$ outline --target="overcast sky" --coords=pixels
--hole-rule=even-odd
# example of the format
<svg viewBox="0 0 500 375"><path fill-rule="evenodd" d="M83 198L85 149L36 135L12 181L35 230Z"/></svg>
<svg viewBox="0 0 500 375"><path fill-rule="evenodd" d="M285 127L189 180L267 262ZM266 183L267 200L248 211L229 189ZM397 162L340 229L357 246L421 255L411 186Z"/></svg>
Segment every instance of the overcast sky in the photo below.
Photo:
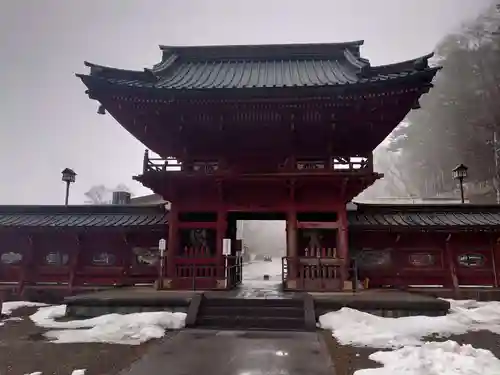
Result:
<svg viewBox="0 0 500 375"><path fill-rule="evenodd" d="M438 40L485 7L489 0L257 0L248 1L228 0L74 0L0 0L0 187L0 204L62 204L64 199L64 185L59 172L66 167L74 168L78 175L71 191L70 203L84 203L84 193L93 185L102 184L112 187L125 182L137 196L149 192L130 178L140 173L144 147L110 117L96 114L97 105L84 94L84 86L74 73L88 71L83 65L84 59L99 64L136 69L150 67L162 58L157 45L238 44L336 42L364 39L366 43L361 52L375 64L383 64L416 57L432 51Z"/></svg>

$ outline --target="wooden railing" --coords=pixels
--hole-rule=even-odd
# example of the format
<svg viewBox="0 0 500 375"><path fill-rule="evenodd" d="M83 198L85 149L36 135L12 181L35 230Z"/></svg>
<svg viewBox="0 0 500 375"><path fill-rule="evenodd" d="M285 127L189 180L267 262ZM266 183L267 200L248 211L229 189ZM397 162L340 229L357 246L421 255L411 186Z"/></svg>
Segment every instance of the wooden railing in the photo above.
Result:
<svg viewBox="0 0 500 375"><path fill-rule="evenodd" d="M208 259L203 259L180 257L176 258L175 272L174 279L181 280L185 280L184 285L190 284L193 290L198 289L211 288L206 286L219 280L225 280L226 282L223 289L230 289L242 283L242 268L243 264L241 256L227 256L224 260L224 264L221 265L216 258Z"/></svg>
<svg viewBox="0 0 500 375"><path fill-rule="evenodd" d="M356 261L352 260L350 265L345 264L345 259L329 257L282 257L282 281L285 286L287 281L294 280L297 282L297 288L307 290L342 290L344 281L352 281L352 285L353 291L357 291L358 279L358 271Z"/></svg>
<svg viewBox="0 0 500 375"><path fill-rule="evenodd" d="M298 159L293 162L289 159L280 164L260 166L258 165L250 166L238 165L237 161L235 165L227 167L218 162L213 160L193 161L188 164L184 164L174 158L150 158L148 152L146 151L143 162L143 173L154 172L183 172L205 174L219 174L231 171L241 174L280 173L333 173L358 172L360 173L373 172L373 164L372 157L350 156L336 156L324 159Z"/></svg>

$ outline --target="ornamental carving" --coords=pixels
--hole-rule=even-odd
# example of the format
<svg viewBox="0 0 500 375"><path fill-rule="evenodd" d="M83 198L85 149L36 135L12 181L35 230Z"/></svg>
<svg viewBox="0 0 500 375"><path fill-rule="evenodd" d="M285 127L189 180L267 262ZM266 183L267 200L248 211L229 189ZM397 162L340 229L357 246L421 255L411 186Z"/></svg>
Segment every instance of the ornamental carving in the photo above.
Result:
<svg viewBox="0 0 500 375"><path fill-rule="evenodd" d="M153 266L157 264L160 256L158 247L143 248L141 247L136 247L132 250L136 258L136 263L140 265Z"/></svg>
<svg viewBox="0 0 500 375"><path fill-rule="evenodd" d="M436 259L434 255L429 253L413 253L408 256L408 260L411 265L417 267L428 267L436 264Z"/></svg>
<svg viewBox="0 0 500 375"><path fill-rule="evenodd" d="M18 264L22 262L23 256L21 253L15 252L9 252L7 253L3 253L0 257L0 262L7 265L14 265Z"/></svg>
<svg viewBox="0 0 500 375"><path fill-rule="evenodd" d="M94 254L94 255L92 259L92 263L93 265L102 266L111 266L115 264L116 262L116 256L113 254L105 252L100 252L102 253Z"/></svg>
<svg viewBox="0 0 500 375"><path fill-rule="evenodd" d="M484 255L476 253L469 253L465 254L462 254L457 257L457 262L458 260L459 265L466 267L474 268L477 267L482 267L486 263L486 259Z"/></svg>
<svg viewBox="0 0 500 375"><path fill-rule="evenodd" d="M391 251L387 249L388 250L363 250L358 254L357 258L358 267L363 269L378 268L386 267L390 266L392 262Z"/></svg>
<svg viewBox="0 0 500 375"><path fill-rule="evenodd" d="M52 252L47 254L44 260L45 260L45 264L53 266L63 266L68 264L69 260L69 255L66 253L56 252Z"/></svg>

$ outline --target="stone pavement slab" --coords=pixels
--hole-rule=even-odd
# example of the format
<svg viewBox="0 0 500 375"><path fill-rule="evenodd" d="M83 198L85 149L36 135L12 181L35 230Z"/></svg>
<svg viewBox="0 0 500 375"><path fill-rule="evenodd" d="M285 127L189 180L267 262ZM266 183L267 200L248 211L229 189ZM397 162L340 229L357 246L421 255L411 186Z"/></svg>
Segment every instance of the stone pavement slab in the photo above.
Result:
<svg viewBox="0 0 500 375"><path fill-rule="evenodd" d="M334 375L334 370L328 353L318 334L314 332L235 331L197 330L183 330L165 339L157 346L127 369L119 374L124 375L238 375Z"/></svg>

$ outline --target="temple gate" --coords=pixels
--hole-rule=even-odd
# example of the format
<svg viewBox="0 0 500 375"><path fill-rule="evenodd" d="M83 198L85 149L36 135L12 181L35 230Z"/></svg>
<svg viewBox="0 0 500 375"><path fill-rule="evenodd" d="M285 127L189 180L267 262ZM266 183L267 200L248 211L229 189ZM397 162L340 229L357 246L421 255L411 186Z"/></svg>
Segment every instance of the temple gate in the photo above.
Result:
<svg viewBox="0 0 500 375"><path fill-rule="evenodd" d="M278 213L287 219L287 256L283 258L284 284L288 290L342 290L348 278L349 262L346 204L382 176L373 170L372 151L399 123L412 108L418 108L419 97L429 90L438 69L427 66L430 55L396 64L374 67L360 55L361 41L347 43L289 45L181 47L162 46L163 60L151 69L140 71L121 70L88 63L90 75L78 75L87 87L90 98L99 101L99 114L109 112L118 122L160 157L152 157L145 152L143 171L136 179L171 203L168 221L167 257L163 287L178 289L216 289L232 287L239 282L240 263L235 250L229 255L223 255L223 239L235 237L234 224L227 219L234 213Z"/></svg>

